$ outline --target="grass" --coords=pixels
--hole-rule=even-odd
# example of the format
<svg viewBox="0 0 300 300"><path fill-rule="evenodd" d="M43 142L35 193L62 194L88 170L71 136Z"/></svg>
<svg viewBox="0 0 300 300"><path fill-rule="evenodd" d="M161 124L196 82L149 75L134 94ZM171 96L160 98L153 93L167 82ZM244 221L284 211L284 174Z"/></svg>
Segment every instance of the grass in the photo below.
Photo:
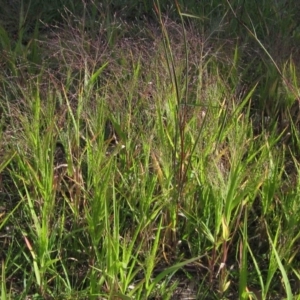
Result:
<svg viewBox="0 0 300 300"><path fill-rule="evenodd" d="M34 14L36 0L26 6L23 1L17 1L18 11L8 17L5 5L0 12L1 81L0 112L0 189L1 299L300 299L299 280L299 230L300 212L299 197L298 78L297 43L299 39L296 6L265 1L264 5L248 7L246 3L237 0L229 3L212 1L209 6L197 4L193 1L168 3L163 1L151 5L146 1L123 7L120 1L66 3L63 7L58 1Z"/></svg>

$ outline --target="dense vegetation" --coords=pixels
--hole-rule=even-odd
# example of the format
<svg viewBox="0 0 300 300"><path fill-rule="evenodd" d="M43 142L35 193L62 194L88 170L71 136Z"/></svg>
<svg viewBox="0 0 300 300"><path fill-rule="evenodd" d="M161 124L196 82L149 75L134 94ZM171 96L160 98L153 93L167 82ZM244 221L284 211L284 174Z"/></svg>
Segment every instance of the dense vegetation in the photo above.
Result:
<svg viewBox="0 0 300 300"><path fill-rule="evenodd" d="M8 299L300 299L300 251L299 108L299 77L300 8L295 1L182 1L97 1L30 1L14 0L0 5L0 224L1 300Z"/></svg>

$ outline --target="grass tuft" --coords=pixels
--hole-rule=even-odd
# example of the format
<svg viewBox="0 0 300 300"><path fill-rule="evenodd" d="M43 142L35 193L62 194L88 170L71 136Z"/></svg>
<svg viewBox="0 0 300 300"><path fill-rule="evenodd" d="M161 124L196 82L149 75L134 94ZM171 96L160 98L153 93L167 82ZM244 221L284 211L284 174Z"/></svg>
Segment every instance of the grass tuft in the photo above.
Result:
<svg viewBox="0 0 300 300"><path fill-rule="evenodd" d="M299 82L297 7L293 4L265 1L263 7L242 1L199 3L195 1L154 2L138 1L125 5L119 1L65 1L63 6L59 0L39 8L37 1L26 2L16 0L14 9L7 3L0 8L0 138L0 219L1 299L291 299L299 299L299 162Z"/></svg>

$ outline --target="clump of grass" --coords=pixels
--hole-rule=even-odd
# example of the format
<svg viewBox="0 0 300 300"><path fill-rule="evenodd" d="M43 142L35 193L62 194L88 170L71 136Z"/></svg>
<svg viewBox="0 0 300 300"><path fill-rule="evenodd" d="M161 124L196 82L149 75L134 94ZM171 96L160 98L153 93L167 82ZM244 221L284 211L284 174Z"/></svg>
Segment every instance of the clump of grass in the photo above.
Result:
<svg viewBox="0 0 300 300"><path fill-rule="evenodd" d="M112 22L114 3L107 3L107 14L103 14L97 2L86 5L81 15L72 10L60 18L65 25L60 28L48 27L49 34L41 35L37 25L30 46L24 46L22 37L18 42L26 51L18 52L6 29L0 32L0 40L7 59L2 73L1 116L0 212L2 275L0 296L4 299L23 299L27 297L77 299L171 299L182 290L188 291L192 283L194 297L212 299L273 299L285 297L291 299L299 294L298 205L297 119L290 110L298 93L297 64L293 59L280 61L270 49L271 25L260 17L269 12L247 8L244 3L236 1L206 15L208 7L204 5L197 13L188 4L186 8L178 0L167 16L158 2L152 7L157 19L155 26L152 18L146 25L132 19L133 7L127 7L128 23L125 16ZM252 74L247 65L250 50L257 46L261 54L255 57L259 70ZM292 10L289 14L284 28L294 21ZM241 40L235 40L244 29L249 35ZM138 9L149 13L150 7L146 4ZM230 13L235 17L234 22L225 23ZM275 107L263 101L276 98ZM30 68L23 70L19 64L20 59ZM137 44L130 30L141 37ZM276 14L279 9L269 3ZM263 75L264 66L270 71ZM100 12L100 26L96 19ZM177 18L170 20L175 11ZM200 22L202 30L196 29Z"/></svg>

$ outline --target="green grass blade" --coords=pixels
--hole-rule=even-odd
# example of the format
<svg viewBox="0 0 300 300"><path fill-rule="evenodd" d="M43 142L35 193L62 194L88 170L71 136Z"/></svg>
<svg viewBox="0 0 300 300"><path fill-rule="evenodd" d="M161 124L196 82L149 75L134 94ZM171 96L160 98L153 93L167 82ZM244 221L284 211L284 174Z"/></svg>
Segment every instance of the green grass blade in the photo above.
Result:
<svg viewBox="0 0 300 300"><path fill-rule="evenodd" d="M282 276L285 287L285 291L287 296L287 300L293 300L293 295L290 283L285 269L281 261L280 257L272 240L268 230L267 229L268 238L269 236L269 241L271 245L273 253L275 257L279 268Z"/></svg>

